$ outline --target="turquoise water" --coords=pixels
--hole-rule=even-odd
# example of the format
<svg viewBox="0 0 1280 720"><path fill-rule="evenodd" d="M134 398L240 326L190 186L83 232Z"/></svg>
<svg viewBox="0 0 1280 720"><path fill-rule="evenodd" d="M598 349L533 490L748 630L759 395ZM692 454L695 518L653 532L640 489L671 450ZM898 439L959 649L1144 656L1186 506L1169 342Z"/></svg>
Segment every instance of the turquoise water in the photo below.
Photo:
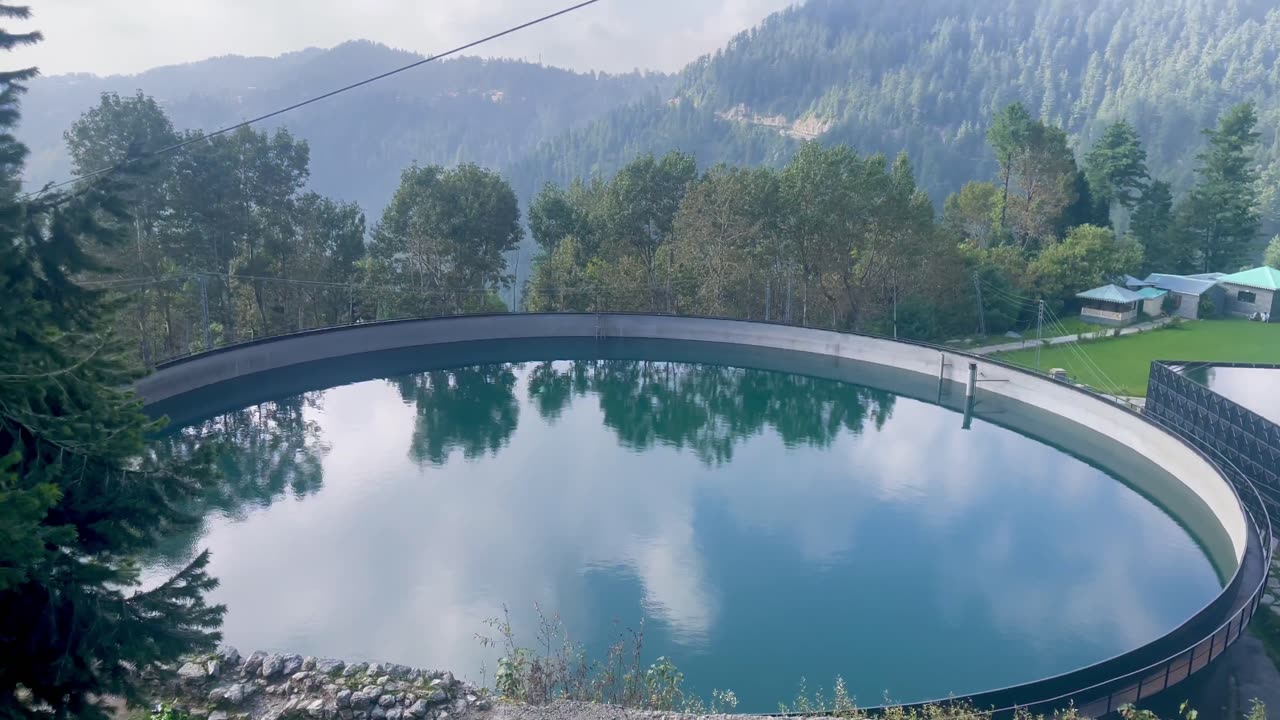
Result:
<svg viewBox="0 0 1280 720"><path fill-rule="evenodd" d="M693 363L581 360L477 365L363 381L267 402L198 422L156 444L160 453L182 453L201 442L221 441L225 485L209 500L200 532L172 540L153 564L156 574L209 547L220 584L213 598L228 605L225 639L244 651L259 649L447 668L475 680L490 679L498 653L475 639L507 607L519 642L536 644L536 607L560 617L575 641L597 653L643 620L644 658L671 657L694 692L732 688L743 711L770 711L794 697L801 681L828 688L839 674L860 702L909 701L1007 686L1097 662L1161 636L1212 599L1222 586L1215 568L1187 530L1151 500L1096 466L1005 427L1000 414L974 418L968 431L954 410L868 387L794 374Z"/></svg>

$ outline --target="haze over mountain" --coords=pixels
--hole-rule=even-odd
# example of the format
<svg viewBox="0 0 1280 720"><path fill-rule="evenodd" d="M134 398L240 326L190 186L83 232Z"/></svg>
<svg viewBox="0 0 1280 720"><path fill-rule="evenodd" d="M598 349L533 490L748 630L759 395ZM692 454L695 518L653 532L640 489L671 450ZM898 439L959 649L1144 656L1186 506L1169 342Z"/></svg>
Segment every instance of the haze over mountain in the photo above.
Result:
<svg viewBox="0 0 1280 720"><path fill-rule="evenodd" d="M1189 186L1202 129L1213 125L1221 110L1245 98L1257 101L1264 173L1275 181L1280 153L1280 9L1270 0L914 0L908 13L897 0L811 0L773 16L673 77L660 74L590 75L515 61L457 60L432 65L288 115L281 122L312 145L312 186L322 193L358 201L375 216L388 199L402 168L412 163L476 162L504 172L525 201L545 182L612 172L639 153L681 149L696 153L699 163L780 164L806 139L847 143L861 152L908 152L922 186L929 190L936 205L967 180L991 178L996 167L984 135L993 112L1018 99L1047 121L1064 126L1075 144L1087 146L1107 123L1126 118L1136 126L1148 151L1153 174L1172 180L1176 191ZM62 177L68 169L59 134L104 90L142 91L160 99L178 127L213 128L405 62L417 56L366 42L352 42L330 50L307 50L274 58L221 58L124 77L60 76L36 81L25 104L24 138L34 149L27 177L33 184Z"/></svg>

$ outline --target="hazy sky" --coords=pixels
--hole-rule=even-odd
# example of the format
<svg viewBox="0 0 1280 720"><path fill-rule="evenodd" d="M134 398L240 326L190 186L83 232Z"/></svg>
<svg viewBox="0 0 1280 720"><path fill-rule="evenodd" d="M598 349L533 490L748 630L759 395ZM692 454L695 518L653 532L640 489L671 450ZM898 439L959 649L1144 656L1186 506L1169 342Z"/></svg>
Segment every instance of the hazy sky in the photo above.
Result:
<svg viewBox="0 0 1280 720"><path fill-rule="evenodd" d="M11 55L6 64L39 66L45 75L79 72L102 74L132 73L162 65L194 61L218 55L274 55L311 46L329 47L350 39L368 39L426 54L439 52L572 4L571 0L265 0L29 0L35 17L28 23L9 23L11 29L40 29L46 42ZM770 13L792 4L793 0L603 0L596 5L477 49L474 54L523 58L583 70L624 71L639 68L673 71L691 60L724 44L732 35L759 22Z"/></svg>

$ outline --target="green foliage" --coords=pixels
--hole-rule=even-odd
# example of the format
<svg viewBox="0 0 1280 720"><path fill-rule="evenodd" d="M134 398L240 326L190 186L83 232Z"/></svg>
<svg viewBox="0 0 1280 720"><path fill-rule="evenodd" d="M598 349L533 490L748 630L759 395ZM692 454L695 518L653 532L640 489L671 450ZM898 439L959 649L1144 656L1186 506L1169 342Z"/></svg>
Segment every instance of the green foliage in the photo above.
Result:
<svg viewBox="0 0 1280 720"><path fill-rule="evenodd" d="M516 249L523 234L517 201L508 183L497 174L474 165L466 164L447 170L439 166L411 167L403 172L401 186L375 229L368 250L369 262L363 266L364 280L368 285L401 287L409 292L378 297L375 318L491 309L487 289L506 287L511 281L504 255Z"/></svg>
<svg viewBox="0 0 1280 720"><path fill-rule="evenodd" d="M1129 229L1132 236L1143 248L1144 268L1147 272L1161 272L1173 274L1190 273L1194 267L1193 251L1183 242L1184 236L1175 226L1171 188L1167 181L1153 180L1143 193L1132 215Z"/></svg>
<svg viewBox="0 0 1280 720"><path fill-rule="evenodd" d="M1072 229L1064 240L1044 250L1030 266L1035 285L1046 301L1058 308L1069 302L1076 293L1112 282L1123 274L1135 272L1142 262L1142 249L1137 243L1127 239L1117 239L1110 229L1087 225L1083 225Z"/></svg>
<svg viewBox="0 0 1280 720"><path fill-rule="evenodd" d="M1136 130L1129 122L1123 120L1107 127L1085 157L1085 173L1091 190L1099 202L1112 203L1131 210L1142 196L1148 177L1146 162L1146 151L1142 146Z"/></svg>
<svg viewBox="0 0 1280 720"><path fill-rule="evenodd" d="M145 437L159 426L146 418L128 387L140 374L112 329L114 306L105 296L76 284L78 277L105 269L93 249L111 251L130 240L131 221L124 198L137 197L139 186L126 177L105 176L67 193L49 192L23 201L15 196L16 184L6 181L0 195L0 472L0 522L4 548L0 553L0 717L26 716L42 704L53 717L105 718L100 698L113 695L140 701L136 671L175 661L181 654L212 648L224 608L205 604L204 595L217 584L206 572L209 555L202 553L167 581L142 591L136 558L163 537L196 521L185 509L207 487L210 475L204 452L178 463L160 463L146 452ZM0 125L0 157L7 160L5 180L11 181L26 151L7 132L17 120L16 98L26 73L0 74ZM0 6L0 16L24 18L25 9ZM11 47L23 39L0 31L0 47Z"/></svg>
<svg viewBox="0 0 1280 720"><path fill-rule="evenodd" d="M944 205L941 222L943 231L956 241L966 243L980 249L989 248L996 233L999 211L1004 206L1000 198L1000 190L993 183L973 181L965 184L958 192L947 197Z"/></svg>
<svg viewBox="0 0 1280 720"><path fill-rule="evenodd" d="M1233 107L1220 118L1216 128L1204 131L1210 146L1198 155L1198 183L1177 211L1177 220L1190 245L1196 249L1198 266L1205 272L1236 268L1245 260L1261 229L1255 150L1261 136L1256 129L1258 119L1255 105L1250 101Z"/></svg>
<svg viewBox="0 0 1280 720"><path fill-rule="evenodd" d="M1273 268L1280 269L1280 235L1276 235L1270 242L1266 248L1264 254L1264 264Z"/></svg>

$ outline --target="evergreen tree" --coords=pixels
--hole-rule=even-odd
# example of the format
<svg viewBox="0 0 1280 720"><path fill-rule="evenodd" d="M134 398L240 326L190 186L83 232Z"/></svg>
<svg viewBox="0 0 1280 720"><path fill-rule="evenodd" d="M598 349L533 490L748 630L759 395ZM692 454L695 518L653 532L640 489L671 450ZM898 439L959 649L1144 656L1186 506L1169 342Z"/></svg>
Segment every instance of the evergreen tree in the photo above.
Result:
<svg viewBox="0 0 1280 720"><path fill-rule="evenodd" d="M1204 271L1234 271L1246 259L1259 234L1261 223L1258 207L1258 178L1253 151L1261 136L1255 131L1257 116L1253 102L1245 102L1231 108L1220 118L1217 128L1204 131L1210 146L1199 155L1198 183L1178 210L1179 227L1196 249L1199 267Z"/></svg>
<svg viewBox="0 0 1280 720"><path fill-rule="evenodd" d="M1090 190L1097 202L1133 209L1139 201L1148 178L1146 163L1146 153L1133 126L1123 120L1107 127L1100 139L1090 150L1085 159L1085 172Z"/></svg>
<svg viewBox="0 0 1280 720"><path fill-rule="evenodd" d="M1168 182L1156 180L1147 187L1135 208L1130 221L1129 232L1143 249L1145 270L1149 272L1180 273L1191 272L1194 267L1194 259L1174 223L1172 190Z"/></svg>
<svg viewBox="0 0 1280 720"><path fill-rule="evenodd" d="M156 429L127 387L138 375L110 328L112 307L103 296L76 285L78 274L101 269L85 246L114 244L127 237L127 220L120 197L129 191L122 178L106 176L67 193L49 192L27 199L17 197L17 175L26 151L12 136L23 86L36 70L0 73L0 375L0 717L107 717L99 699L113 694L139 703L137 673L174 661L184 653L212 647L224 608L206 605L203 595L217 583L205 573L209 555L203 553L169 580L149 590L139 590L139 570L133 559L163 535L196 520L181 509L202 492L209 478L204 455L181 465L162 466L147 455L144 437ZM16 35L0 31L0 48L38 41L37 34ZM27 8L0 6L0 18L26 19Z"/></svg>

